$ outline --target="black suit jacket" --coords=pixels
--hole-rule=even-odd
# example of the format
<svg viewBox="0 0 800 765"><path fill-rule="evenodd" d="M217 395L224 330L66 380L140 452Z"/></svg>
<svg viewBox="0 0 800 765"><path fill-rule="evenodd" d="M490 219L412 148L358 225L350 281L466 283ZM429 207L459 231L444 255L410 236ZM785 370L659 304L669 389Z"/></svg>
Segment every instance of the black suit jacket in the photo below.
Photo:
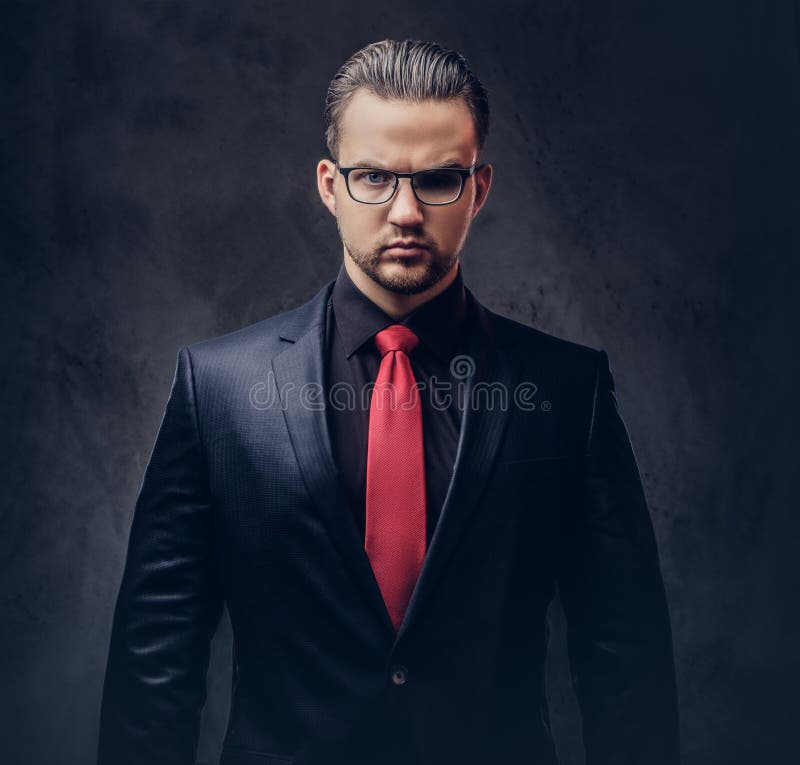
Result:
<svg viewBox="0 0 800 765"><path fill-rule="evenodd" d="M673 765L678 762L678 720L670 624L654 535L634 454L618 409L607 354L539 331L486 310L467 289L470 351L462 366L464 413L454 473L420 577L399 632L395 634L337 475L324 413L324 310L334 282L327 283L309 303L227 335L181 347L170 396L135 505L125 568L115 610L101 712L98 765L191 765L195 760L211 638L227 602L234 636L233 690L221 765L416 765L517 763L551 765L557 761L550 729L544 682L548 604L559 589L568 624L568 648L589 765Z"/></svg>

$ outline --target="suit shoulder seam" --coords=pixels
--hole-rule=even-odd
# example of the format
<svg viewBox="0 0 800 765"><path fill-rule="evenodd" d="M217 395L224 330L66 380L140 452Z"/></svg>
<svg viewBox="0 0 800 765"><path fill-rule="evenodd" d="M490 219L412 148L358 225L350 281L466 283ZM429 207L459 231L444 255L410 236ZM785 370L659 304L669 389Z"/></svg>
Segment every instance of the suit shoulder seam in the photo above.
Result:
<svg viewBox="0 0 800 765"><path fill-rule="evenodd" d="M594 385L593 384L592 405L589 419L589 423L584 452L584 457L588 455L595 424L597 404L599 390L601 367L605 350L597 350Z"/></svg>
<svg viewBox="0 0 800 765"><path fill-rule="evenodd" d="M197 399L197 389L194 363L191 352L188 346L184 345L181 349L186 351L190 383L191 385L191 404L193 415L195 430L197 434L198 445L202 453L205 453L203 433L200 426L199 409Z"/></svg>

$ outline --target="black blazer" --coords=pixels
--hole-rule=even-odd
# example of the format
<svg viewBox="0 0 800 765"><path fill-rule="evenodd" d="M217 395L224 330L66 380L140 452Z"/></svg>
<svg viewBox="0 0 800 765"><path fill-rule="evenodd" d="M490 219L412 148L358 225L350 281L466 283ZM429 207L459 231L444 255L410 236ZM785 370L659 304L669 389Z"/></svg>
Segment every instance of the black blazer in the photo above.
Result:
<svg viewBox="0 0 800 765"><path fill-rule="evenodd" d="M678 762L678 720L670 622L654 536L635 457L617 406L607 354L530 328L485 309L467 289L471 347L462 364L464 415L452 481L404 622L395 634L351 513L347 512L330 445L324 406L324 318L333 280L306 304L238 331L180 348L174 382L135 507L124 573L116 605L102 702L98 765L191 765L195 760L211 640L226 602L234 636L233 690L221 765L475 765L556 763L545 692L544 665L549 631L546 612L557 586L566 613L572 681L581 710L588 765L673 765Z"/></svg>

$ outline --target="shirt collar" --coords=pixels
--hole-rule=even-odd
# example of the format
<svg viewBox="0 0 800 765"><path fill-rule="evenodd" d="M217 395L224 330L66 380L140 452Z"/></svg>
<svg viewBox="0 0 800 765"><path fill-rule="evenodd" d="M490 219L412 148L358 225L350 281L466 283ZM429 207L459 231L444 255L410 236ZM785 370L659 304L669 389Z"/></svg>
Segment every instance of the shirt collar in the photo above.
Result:
<svg viewBox="0 0 800 765"><path fill-rule="evenodd" d="M444 291L421 305L399 322L392 318L355 286L342 263L331 294L335 320L348 358L374 337L377 332L392 324L399 323L404 324L418 336L421 342L436 354L444 363L448 363L457 351L462 337L466 312L466 299L460 262L456 278Z"/></svg>

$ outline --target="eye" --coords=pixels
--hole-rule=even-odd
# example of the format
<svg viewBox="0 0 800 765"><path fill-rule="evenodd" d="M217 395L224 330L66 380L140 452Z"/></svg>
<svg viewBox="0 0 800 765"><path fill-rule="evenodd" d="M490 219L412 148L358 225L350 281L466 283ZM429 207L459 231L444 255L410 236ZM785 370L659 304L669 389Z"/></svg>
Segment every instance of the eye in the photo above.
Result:
<svg viewBox="0 0 800 765"><path fill-rule="evenodd" d="M420 174L415 181L418 188L434 191L456 188L460 186L461 179L459 174L448 170L432 170Z"/></svg>
<svg viewBox="0 0 800 765"><path fill-rule="evenodd" d="M381 186L391 182L391 175L378 169L370 168L361 168L354 170L351 174L351 183L362 186Z"/></svg>
<svg viewBox="0 0 800 765"><path fill-rule="evenodd" d="M389 177L386 173L376 170L370 170L365 175L365 180L369 183L374 184L378 184L388 182Z"/></svg>

